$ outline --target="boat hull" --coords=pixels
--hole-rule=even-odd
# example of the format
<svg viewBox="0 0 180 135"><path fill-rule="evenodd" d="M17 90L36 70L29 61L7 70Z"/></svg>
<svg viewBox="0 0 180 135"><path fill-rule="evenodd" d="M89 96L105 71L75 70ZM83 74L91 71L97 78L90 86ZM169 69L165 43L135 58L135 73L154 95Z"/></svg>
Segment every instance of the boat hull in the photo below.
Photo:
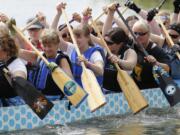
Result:
<svg viewBox="0 0 180 135"><path fill-rule="evenodd" d="M127 113L131 113L131 111L126 100L125 99L124 95L121 93L115 93L111 94L107 94L106 96L107 104L93 113L91 113L88 107L88 105L86 101L81 104L77 109L72 106L71 107L69 111L68 108L69 103L67 100L63 100L54 102L54 106L52 110L49 113L43 120L39 119L37 115L33 113L31 109L26 105L11 107L4 107L0 109L0 131L2 132L6 131L10 131L26 129L31 129L44 126L45 125L51 125L60 124L64 125L65 123L69 123L80 120L88 119L96 117L99 117L113 115L122 115ZM150 89L144 90L141 91L147 100L149 104L149 107L155 108L159 108L168 107L169 105L161 90L158 88L154 89Z"/></svg>

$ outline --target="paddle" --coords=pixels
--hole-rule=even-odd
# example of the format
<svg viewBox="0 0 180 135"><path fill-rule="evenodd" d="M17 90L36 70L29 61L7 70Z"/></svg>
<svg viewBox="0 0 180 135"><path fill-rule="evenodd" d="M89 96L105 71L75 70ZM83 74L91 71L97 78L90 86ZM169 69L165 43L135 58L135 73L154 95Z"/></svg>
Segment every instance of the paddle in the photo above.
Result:
<svg viewBox="0 0 180 135"><path fill-rule="evenodd" d="M84 63L85 62L81 62L82 70L83 71L81 76L83 87L88 93L89 95L87 99L89 107L92 112L101 107L104 105L105 105L106 101L101 89L101 87L100 87L94 74L91 70L87 69ZM77 43L73 34L73 32L68 22L67 15L64 9L62 9L62 12L64 16L65 20L66 23L72 39L73 43L75 46L76 51L78 56L82 56L81 55L80 51L77 45Z"/></svg>
<svg viewBox="0 0 180 135"><path fill-rule="evenodd" d="M118 82L127 100L129 105L133 112L134 113L136 113L148 106L147 102L142 95L139 89L133 80L128 74L127 72L121 69L120 68L118 64L116 63L114 63L115 66L118 72L117 77ZM94 28L96 32L100 38L103 46L107 51L109 56L113 55L112 54L104 39L100 33L100 32L97 27L93 20L91 21Z"/></svg>
<svg viewBox="0 0 180 135"><path fill-rule="evenodd" d="M49 101L48 100L45 96L41 93L29 82L23 78L21 77L16 77L12 79L11 80L11 76L9 72L6 68L3 68L4 75L6 79L7 79L9 83L13 88L18 96L20 96L25 102L25 103L29 105L31 109L35 112L40 119L42 119L46 116L53 106L53 103Z"/></svg>
<svg viewBox="0 0 180 135"><path fill-rule="evenodd" d="M157 8L156 9L158 12L160 10L163 5L166 1L167 0L165 0L161 1L161 2Z"/></svg>
<svg viewBox="0 0 180 135"><path fill-rule="evenodd" d="M166 39L170 42L168 42L171 48L172 47L173 47L174 44L166 29L164 25L160 19L158 19L158 21L161 27L165 34ZM180 56L179 52L176 52L176 55L180 61Z"/></svg>
<svg viewBox="0 0 180 135"><path fill-rule="evenodd" d="M27 44L31 45L30 46L36 53L44 62L52 72L51 73L52 77L54 81L60 89L70 101L71 102L73 106L78 107L81 102L87 97L87 93L73 80L61 69L54 63L49 63L45 57L32 45L30 41L26 39L26 38L21 32L15 25L12 25L13 28Z"/></svg>
<svg viewBox="0 0 180 135"><path fill-rule="evenodd" d="M153 66L153 71L155 72L154 75L155 79L159 85L159 86L162 90L166 98L171 106L173 106L177 104L180 100L180 88L178 88L177 84L176 84L166 71L164 70L160 67L156 65ZM116 10L118 14L128 29L132 36L136 42L138 44L136 44L138 48L139 49L143 52L145 56L148 56L148 53L142 45L140 45L131 29L122 15L118 9L117 7Z"/></svg>

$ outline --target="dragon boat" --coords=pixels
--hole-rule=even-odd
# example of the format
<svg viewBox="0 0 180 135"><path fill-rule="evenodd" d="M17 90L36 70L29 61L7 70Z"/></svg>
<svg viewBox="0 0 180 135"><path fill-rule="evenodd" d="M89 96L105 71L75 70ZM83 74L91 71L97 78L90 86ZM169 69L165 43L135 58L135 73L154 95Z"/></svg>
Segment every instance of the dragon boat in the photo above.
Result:
<svg viewBox="0 0 180 135"><path fill-rule="evenodd" d="M0 108L0 132L14 131L19 130L30 129L42 127L46 125L54 125L58 124L63 125L67 123L71 123L76 121L89 119L97 117L111 116L116 115L123 115L127 113L131 113L131 111L125 98L124 94L120 92L121 93L110 93L105 95L107 103L102 107L94 112L91 112L88 107L87 101L84 101L78 108L74 108L72 105L69 109L69 106L68 108L69 102L68 100L64 100L54 101L54 106L44 119L42 120L30 109L28 105L15 106L5 107ZM142 93L148 102L149 106L148 108L162 108L169 107L169 104L166 99L161 89L159 88L152 88L154 89L149 89L141 90ZM179 87L180 85L180 80L178 83Z"/></svg>

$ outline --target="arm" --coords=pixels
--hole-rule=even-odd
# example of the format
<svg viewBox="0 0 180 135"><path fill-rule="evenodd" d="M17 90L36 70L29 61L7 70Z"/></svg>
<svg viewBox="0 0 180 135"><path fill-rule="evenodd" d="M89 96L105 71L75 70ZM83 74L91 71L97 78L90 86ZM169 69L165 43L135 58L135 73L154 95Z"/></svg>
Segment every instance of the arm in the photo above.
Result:
<svg viewBox="0 0 180 135"><path fill-rule="evenodd" d="M21 50L20 48L19 57L25 60L33 63L36 62L37 58L37 56L35 52L22 49Z"/></svg>
<svg viewBox="0 0 180 135"><path fill-rule="evenodd" d="M73 77L70 66L68 63L68 62L64 57L61 61L59 66L62 68L69 77L73 78Z"/></svg>
<svg viewBox="0 0 180 135"><path fill-rule="evenodd" d="M21 71L17 71L13 73L12 77L21 77L25 79L27 79L27 74L25 72Z"/></svg>
<svg viewBox="0 0 180 135"><path fill-rule="evenodd" d="M101 61L97 61L94 63L92 63L88 61L86 63L87 67L91 69L95 74L96 76L100 76L98 75L102 76L104 72L103 66L104 68L104 63Z"/></svg>
<svg viewBox="0 0 180 135"><path fill-rule="evenodd" d="M178 20L178 15L180 10L179 5L180 7L180 1L178 0L174 0L173 2L174 8L174 12L172 16L171 23L172 24L177 22Z"/></svg>
<svg viewBox="0 0 180 135"><path fill-rule="evenodd" d="M162 48L163 45L165 41L165 38L163 37L161 37L157 35L151 33L150 35L150 39L151 41L156 43L158 46Z"/></svg>
<svg viewBox="0 0 180 135"><path fill-rule="evenodd" d="M131 71L132 70L133 70L137 63L137 56L136 52L132 49L128 49L127 52L126 52L124 57L122 61L121 58L118 64L121 66L119 67L122 67L122 69Z"/></svg>
<svg viewBox="0 0 180 135"><path fill-rule="evenodd" d="M115 8L114 10L110 10L110 8L108 8L108 12L105 22L103 26L102 33L103 36L105 36L105 34L106 34L108 30L112 28L112 23L114 18Z"/></svg>
<svg viewBox="0 0 180 135"><path fill-rule="evenodd" d="M47 22L46 17L42 12L38 12L36 16L41 19L39 19L39 20L41 24L44 24L42 25L46 28L49 28L49 24Z"/></svg>
<svg viewBox="0 0 180 135"><path fill-rule="evenodd" d="M113 54L111 56L110 55L108 59L110 59L112 63L116 63L124 70L128 71L132 71L135 66L136 66L137 62L137 55L135 51L131 49L129 49L125 52L124 57L125 58L121 59L117 56Z"/></svg>
<svg viewBox="0 0 180 135"><path fill-rule="evenodd" d="M129 32L126 26L123 22L123 21L115 17L114 16L114 20L118 27L120 27L126 32L127 36Z"/></svg>
<svg viewBox="0 0 180 135"><path fill-rule="evenodd" d="M65 3L61 3L59 4L58 4L56 8L57 12L55 16L51 25L51 28L55 30L57 29L58 24L60 17L62 13L62 10L60 9L65 8L66 3L65 5Z"/></svg>
<svg viewBox="0 0 180 135"><path fill-rule="evenodd" d="M79 61L81 62L82 60L84 62L86 66L94 72L96 76L102 76L104 72L104 62L100 52L99 51L95 51L92 55L89 61L88 60L83 57L85 56L79 57Z"/></svg>

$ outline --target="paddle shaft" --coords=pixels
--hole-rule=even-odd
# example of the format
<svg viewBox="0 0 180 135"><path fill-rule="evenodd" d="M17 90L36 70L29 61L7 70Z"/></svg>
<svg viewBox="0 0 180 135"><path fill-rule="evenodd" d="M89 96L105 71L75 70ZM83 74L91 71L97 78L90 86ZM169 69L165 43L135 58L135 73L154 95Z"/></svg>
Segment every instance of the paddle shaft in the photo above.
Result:
<svg viewBox="0 0 180 135"><path fill-rule="evenodd" d="M166 1L167 0L165 0L161 1L161 2L157 8L156 7L157 11L160 10L163 5Z"/></svg>
<svg viewBox="0 0 180 135"><path fill-rule="evenodd" d="M173 48L174 43L172 39L169 35L164 25L160 19L158 19L159 24L160 22L161 27L165 34L166 39L170 42L168 42L171 48L172 46ZM179 52L176 52L176 55L180 61L180 56Z"/></svg>

